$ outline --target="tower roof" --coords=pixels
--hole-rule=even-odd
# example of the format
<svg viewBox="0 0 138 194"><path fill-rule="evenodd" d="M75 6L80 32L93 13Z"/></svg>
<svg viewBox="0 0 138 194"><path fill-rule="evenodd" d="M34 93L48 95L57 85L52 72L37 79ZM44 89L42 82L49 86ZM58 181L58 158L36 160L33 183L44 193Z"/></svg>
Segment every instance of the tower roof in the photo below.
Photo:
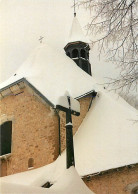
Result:
<svg viewBox="0 0 138 194"><path fill-rule="evenodd" d="M84 42L88 43L88 40L84 34L81 27L79 22L76 16L73 18L72 26L70 31L69 40L68 38L68 43L71 42L81 41Z"/></svg>

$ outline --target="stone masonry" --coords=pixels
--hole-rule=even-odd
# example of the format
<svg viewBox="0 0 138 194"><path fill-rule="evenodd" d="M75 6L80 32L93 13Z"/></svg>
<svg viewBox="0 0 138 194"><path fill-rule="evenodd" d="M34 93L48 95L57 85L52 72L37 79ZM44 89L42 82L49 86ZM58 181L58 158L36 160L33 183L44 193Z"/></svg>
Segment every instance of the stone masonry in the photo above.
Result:
<svg viewBox="0 0 138 194"><path fill-rule="evenodd" d="M12 120L12 148L11 155L6 161L2 159L1 162L1 168L3 165L3 169L7 169L7 172L5 172L1 169L2 175L8 175L28 170L28 162L29 158L34 158L34 169L50 163L54 161L58 157L59 153L59 140L58 133L59 135L58 128L58 117L54 112L49 105L44 102L37 96L35 94L27 85L24 89L20 90L20 92L15 95L9 95L2 98L0 102L1 116L1 123L8 120Z"/></svg>
<svg viewBox="0 0 138 194"><path fill-rule="evenodd" d="M12 148L10 157L6 158L1 158L0 162L1 164L1 176L3 176L25 171L29 170L28 169L28 162L31 157L34 161L33 168L37 168L43 166L52 162L58 157L59 153L59 122L57 114L52 108L33 91L29 86L25 85L24 87L19 90L18 86L13 86L9 91L11 90L15 92L9 93L6 91L3 92L5 96L1 98L0 105L1 112L0 123L1 124L7 121L12 121ZM72 117L73 123L73 133L75 133L82 122L87 113L91 100L91 96L86 96L79 100L81 107L81 112L79 117L74 116ZM65 138L65 113L60 112L61 126L61 147L62 151L64 150L66 145Z"/></svg>
<svg viewBox="0 0 138 194"><path fill-rule="evenodd" d="M86 184L91 190L97 194L133 194L133 192L132 192L135 187L138 187L138 164L133 166L124 167L117 169L110 170L105 173L100 175L96 175L90 178L88 177L83 179Z"/></svg>

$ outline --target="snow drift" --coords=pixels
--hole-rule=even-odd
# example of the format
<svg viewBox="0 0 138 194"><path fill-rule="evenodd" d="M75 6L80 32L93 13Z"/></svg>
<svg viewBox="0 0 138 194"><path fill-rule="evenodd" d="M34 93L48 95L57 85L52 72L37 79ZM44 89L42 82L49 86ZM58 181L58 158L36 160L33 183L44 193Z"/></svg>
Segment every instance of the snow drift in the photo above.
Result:
<svg viewBox="0 0 138 194"><path fill-rule="evenodd" d="M50 170L48 174L44 174L46 173L45 168L43 167L29 172L20 173L20 174L13 175L3 178L3 180L1 183L1 187L0 189L1 193L14 193L23 194L23 193L27 194L34 193L32 194L37 193L42 194L40 193L47 194L55 193L58 194L92 194L93 192L89 190L82 180L81 179L74 167L70 167L69 169L64 170L63 174L57 179L53 186L47 189L48 188L43 188L41 187L44 182L39 179L37 180L38 173L40 177L41 175L41 180L45 180L46 182L46 176L48 179L48 175L51 176L49 173L51 173ZM35 185L27 184L29 185L24 184L27 182L28 176L31 180L32 173L33 174L33 178L35 181ZM20 175L22 182L18 183L19 177ZM9 177L13 178L10 180L14 180L13 182L8 179ZM42 170L43 168L43 173L45 170L45 173L42 174Z"/></svg>

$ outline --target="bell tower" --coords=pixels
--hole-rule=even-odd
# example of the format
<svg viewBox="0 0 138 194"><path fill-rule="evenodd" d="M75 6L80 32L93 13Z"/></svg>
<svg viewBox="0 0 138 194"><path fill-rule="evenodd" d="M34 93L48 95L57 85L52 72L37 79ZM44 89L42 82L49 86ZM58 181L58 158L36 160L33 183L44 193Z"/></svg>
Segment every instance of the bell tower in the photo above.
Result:
<svg viewBox="0 0 138 194"><path fill-rule="evenodd" d="M87 40L83 33L80 25L76 16L76 13L74 9L74 16L72 25L68 42L66 46L64 48L65 51L67 56L71 58L77 65L78 66L83 70L90 75L92 75L91 70L91 65L89 61L89 52L90 48Z"/></svg>

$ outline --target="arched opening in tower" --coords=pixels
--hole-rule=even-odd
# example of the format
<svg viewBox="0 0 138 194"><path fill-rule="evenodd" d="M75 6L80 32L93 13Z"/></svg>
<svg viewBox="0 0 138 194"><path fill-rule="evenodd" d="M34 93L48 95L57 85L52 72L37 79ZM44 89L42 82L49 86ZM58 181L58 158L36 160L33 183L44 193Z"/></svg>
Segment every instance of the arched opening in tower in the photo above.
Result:
<svg viewBox="0 0 138 194"><path fill-rule="evenodd" d="M75 48L72 52L72 58L78 58L79 56L78 50L76 49Z"/></svg>

